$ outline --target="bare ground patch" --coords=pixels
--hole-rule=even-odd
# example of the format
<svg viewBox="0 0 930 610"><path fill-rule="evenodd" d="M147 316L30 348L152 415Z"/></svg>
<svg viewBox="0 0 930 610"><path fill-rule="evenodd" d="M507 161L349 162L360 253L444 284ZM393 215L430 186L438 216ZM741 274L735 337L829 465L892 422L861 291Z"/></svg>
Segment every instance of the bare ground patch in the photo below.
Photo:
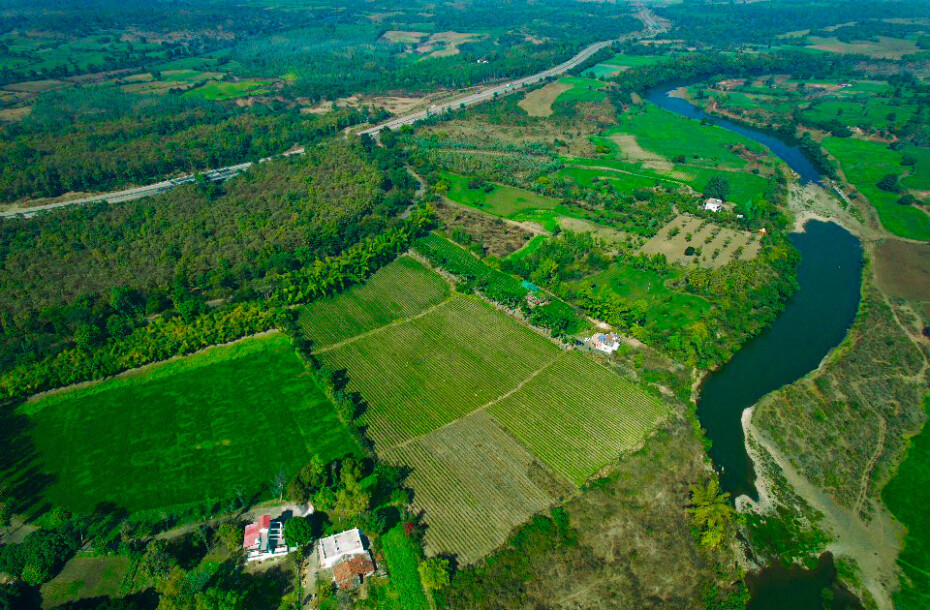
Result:
<svg viewBox="0 0 930 610"><path fill-rule="evenodd" d="M572 85L559 82L554 82L548 84L542 88L529 92L518 104L529 116L538 117L547 117L552 115L552 104L558 96L572 88Z"/></svg>
<svg viewBox="0 0 930 610"><path fill-rule="evenodd" d="M610 139L617 144L630 161L635 162L641 162L644 167L664 172L669 172L673 170L674 166L669 160L655 153L643 149L638 143L635 136L627 134L613 134Z"/></svg>
<svg viewBox="0 0 930 610"><path fill-rule="evenodd" d="M875 270L877 282L882 291L894 297L901 297L916 301L930 301L930 246L889 239L875 248Z"/></svg>
<svg viewBox="0 0 930 610"><path fill-rule="evenodd" d="M531 230L527 223L519 223L496 217L443 200L434 204L441 228L450 234L457 228L461 228L482 245L487 254L502 258L522 248L538 232Z"/></svg>
<svg viewBox="0 0 930 610"><path fill-rule="evenodd" d="M722 266L733 260L750 260L757 256L761 248L759 236L747 231L739 231L725 227L688 215L680 215L666 225L641 248L640 252L651 255L664 254L669 262L687 265L696 262L704 267L714 268ZM684 254L689 247L695 248L695 252L692 256Z"/></svg>

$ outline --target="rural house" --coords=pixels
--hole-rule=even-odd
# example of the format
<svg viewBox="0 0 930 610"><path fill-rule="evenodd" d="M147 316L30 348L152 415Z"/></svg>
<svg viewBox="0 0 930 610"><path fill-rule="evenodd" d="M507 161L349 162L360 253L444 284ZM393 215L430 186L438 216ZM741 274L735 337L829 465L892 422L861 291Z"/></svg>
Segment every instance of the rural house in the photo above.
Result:
<svg viewBox="0 0 930 610"><path fill-rule="evenodd" d="M243 547L247 554L247 561L260 561L271 558L284 556L296 548L289 548L286 544L283 532L283 523L279 521L272 521L270 515L261 516L256 522L247 525L244 532Z"/></svg>
<svg viewBox="0 0 930 610"><path fill-rule="evenodd" d="M723 207L723 201L718 198L709 198L705 200L704 209L716 213L721 211Z"/></svg>
<svg viewBox="0 0 930 610"><path fill-rule="evenodd" d="M602 333L598 333L587 339L585 342L596 350L609 354L615 352L620 346L620 340L619 336L613 333L606 334Z"/></svg>
<svg viewBox="0 0 930 610"><path fill-rule="evenodd" d="M332 568L343 559L358 556L368 556L368 552L365 548L360 530L352 529L319 540L319 554L321 566L325 569Z"/></svg>
<svg viewBox="0 0 930 610"><path fill-rule="evenodd" d="M363 580L375 572L375 566L368 552L362 554L344 558L335 565L333 569L333 579L338 589L351 589L361 584Z"/></svg>

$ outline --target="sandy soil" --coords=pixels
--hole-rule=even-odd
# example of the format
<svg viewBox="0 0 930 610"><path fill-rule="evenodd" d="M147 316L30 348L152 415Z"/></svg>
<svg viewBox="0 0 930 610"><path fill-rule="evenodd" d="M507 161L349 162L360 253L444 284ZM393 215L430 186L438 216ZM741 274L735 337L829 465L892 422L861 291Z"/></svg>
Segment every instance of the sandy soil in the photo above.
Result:
<svg viewBox="0 0 930 610"><path fill-rule="evenodd" d="M626 134L614 134L610 138L613 142L617 144L627 157L629 161L642 163L644 167L656 170L662 172L671 172L674 168L673 163L666 158L646 150L641 147L634 136Z"/></svg>

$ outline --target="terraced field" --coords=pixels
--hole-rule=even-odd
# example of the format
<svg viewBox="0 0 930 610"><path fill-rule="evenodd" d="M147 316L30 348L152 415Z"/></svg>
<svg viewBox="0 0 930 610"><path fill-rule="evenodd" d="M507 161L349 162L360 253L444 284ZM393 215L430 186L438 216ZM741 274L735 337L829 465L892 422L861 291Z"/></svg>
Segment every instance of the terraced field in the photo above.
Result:
<svg viewBox="0 0 930 610"><path fill-rule="evenodd" d="M364 285L353 288L333 298L318 300L301 308L299 322L306 335L319 346L327 346L387 324L398 319L413 315L441 302L449 293L448 284L439 276L412 258L403 257L377 271Z"/></svg>

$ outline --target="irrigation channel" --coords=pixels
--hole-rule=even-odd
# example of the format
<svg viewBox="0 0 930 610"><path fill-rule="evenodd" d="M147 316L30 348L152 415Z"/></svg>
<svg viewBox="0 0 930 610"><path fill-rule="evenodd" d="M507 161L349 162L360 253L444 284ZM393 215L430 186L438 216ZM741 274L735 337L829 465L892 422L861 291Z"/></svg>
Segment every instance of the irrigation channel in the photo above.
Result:
<svg viewBox="0 0 930 610"><path fill-rule="evenodd" d="M712 443L710 456L719 472L722 488L734 497L744 494L757 498L753 466L746 450L741 420L742 412L767 394L797 380L817 368L828 352L842 341L855 317L859 302L863 254L859 240L836 223L807 222L804 232L791 234L790 239L803 257L798 272L799 289L770 328L751 340L725 365L708 376L702 386L698 403L698 417ZM825 555L816 569L768 567L747 579L753 596L749 609L782 608L789 599L793 610L820 610L825 606L820 591L833 587L837 602L849 603L849 593L838 589L832 557ZM686 100L669 94L695 81L683 81L664 85L648 91L646 99L665 109L694 120L706 120L765 145L799 175L802 183L821 181L817 168L796 143L779 135L708 114Z"/></svg>

